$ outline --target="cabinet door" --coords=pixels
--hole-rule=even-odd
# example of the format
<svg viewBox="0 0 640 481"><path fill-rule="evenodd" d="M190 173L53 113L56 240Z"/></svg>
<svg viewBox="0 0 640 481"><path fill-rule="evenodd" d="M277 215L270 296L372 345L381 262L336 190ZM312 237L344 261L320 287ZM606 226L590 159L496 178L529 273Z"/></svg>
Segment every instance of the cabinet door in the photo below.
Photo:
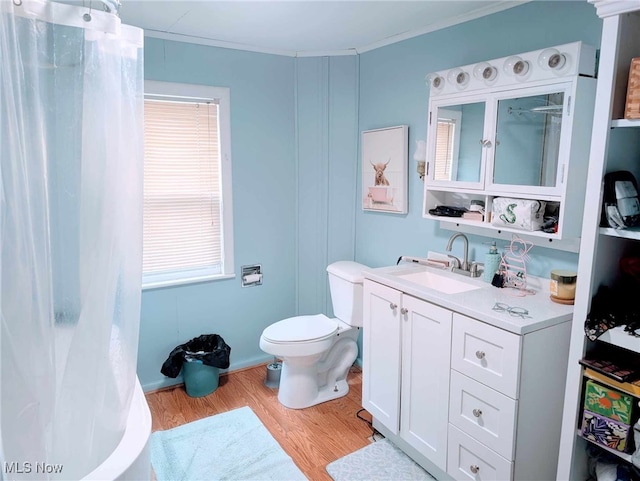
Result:
<svg viewBox="0 0 640 481"><path fill-rule="evenodd" d="M450 100L432 102L430 110L429 119L426 184L428 185L475 189L482 189L484 185L486 148L489 144L486 139L487 135L485 126L486 108L484 97L473 96L464 98L456 98L454 102Z"/></svg>
<svg viewBox="0 0 640 481"><path fill-rule="evenodd" d="M447 437L451 331L452 327L452 313L447 310L404 294L403 298L402 331L402 369L401 436L422 454L443 470L447 470Z"/></svg>
<svg viewBox="0 0 640 481"><path fill-rule="evenodd" d="M363 328L363 379L362 404L375 418L394 434L398 434L399 428L400 380L400 318L401 300L402 294L398 291L365 279L364 285Z"/></svg>
<svg viewBox="0 0 640 481"><path fill-rule="evenodd" d="M520 89L516 92L509 91L497 94L493 100L496 113L494 118L495 126L495 137L493 141L493 154L489 159L487 177L487 188L493 191L535 195L554 195L559 196L563 193L571 142L571 93L572 81L548 86Z"/></svg>

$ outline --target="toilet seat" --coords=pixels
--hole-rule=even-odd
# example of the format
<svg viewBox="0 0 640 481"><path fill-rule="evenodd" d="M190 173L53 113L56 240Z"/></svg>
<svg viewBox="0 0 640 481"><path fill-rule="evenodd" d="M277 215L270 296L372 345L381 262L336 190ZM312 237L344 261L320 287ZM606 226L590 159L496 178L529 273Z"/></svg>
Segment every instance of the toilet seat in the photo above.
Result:
<svg viewBox="0 0 640 481"><path fill-rule="evenodd" d="M263 332L262 337L267 341L274 344L309 343L321 341L334 336L339 329L338 323L322 314L291 317L277 322L267 327Z"/></svg>

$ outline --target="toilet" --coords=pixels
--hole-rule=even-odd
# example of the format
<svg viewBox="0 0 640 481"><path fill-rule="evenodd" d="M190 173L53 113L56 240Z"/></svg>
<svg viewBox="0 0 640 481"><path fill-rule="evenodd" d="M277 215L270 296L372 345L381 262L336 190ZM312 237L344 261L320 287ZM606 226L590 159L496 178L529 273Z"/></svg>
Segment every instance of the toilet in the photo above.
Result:
<svg viewBox="0 0 640 481"><path fill-rule="evenodd" d="M347 374L358 353L357 340L362 322L362 312L363 270L368 267L352 261L341 261L330 264L327 268L333 309L336 318L329 318L323 314L296 316L279 321L265 328L260 339L260 348L265 352L282 359L282 369L278 397L279 402L288 408L301 409L344 396L348 393Z"/></svg>

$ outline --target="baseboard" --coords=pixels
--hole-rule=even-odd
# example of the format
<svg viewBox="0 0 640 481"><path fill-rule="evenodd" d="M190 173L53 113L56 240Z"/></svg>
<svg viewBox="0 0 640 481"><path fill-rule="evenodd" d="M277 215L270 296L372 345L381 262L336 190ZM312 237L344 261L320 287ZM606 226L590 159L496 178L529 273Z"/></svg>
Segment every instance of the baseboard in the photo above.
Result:
<svg viewBox="0 0 640 481"><path fill-rule="evenodd" d="M173 379L169 378L151 383L144 384L142 387L145 394L151 394L183 386L184 384L181 377ZM272 362L273 356L262 356L259 358L255 358L250 361L234 364L231 365L229 369L220 371L220 376L224 376L228 374L254 368ZM358 357L353 364L362 369L363 363L362 358Z"/></svg>
<svg viewBox="0 0 640 481"><path fill-rule="evenodd" d="M273 356L269 355L264 355L245 361L237 363L232 363L228 369L219 371L221 377L230 373L237 372L263 365L264 365L273 360ZM175 388L184 385L184 383L181 376L174 378L166 378L155 382L142 384L142 387L145 394L150 394Z"/></svg>

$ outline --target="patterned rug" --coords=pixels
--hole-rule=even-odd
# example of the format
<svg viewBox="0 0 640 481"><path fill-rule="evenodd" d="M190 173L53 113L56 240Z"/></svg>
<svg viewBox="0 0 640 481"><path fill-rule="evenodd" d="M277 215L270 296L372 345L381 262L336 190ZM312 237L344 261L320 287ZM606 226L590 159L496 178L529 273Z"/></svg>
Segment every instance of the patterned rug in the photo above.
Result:
<svg viewBox="0 0 640 481"><path fill-rule="evenodd" d="M390 441L386 439L382 439L327 465L326 470L335 481L430 481L435 479Z"/></svg>
<svg viewBox="0 0 640 481"><path fill-rule="evenodd" d="M158 481L199 480L248 480L301 481L307 479L268 431L250 408L245 406L241 408L209 417L168 430L154 432L151 437L151 461Z"/></svg>

